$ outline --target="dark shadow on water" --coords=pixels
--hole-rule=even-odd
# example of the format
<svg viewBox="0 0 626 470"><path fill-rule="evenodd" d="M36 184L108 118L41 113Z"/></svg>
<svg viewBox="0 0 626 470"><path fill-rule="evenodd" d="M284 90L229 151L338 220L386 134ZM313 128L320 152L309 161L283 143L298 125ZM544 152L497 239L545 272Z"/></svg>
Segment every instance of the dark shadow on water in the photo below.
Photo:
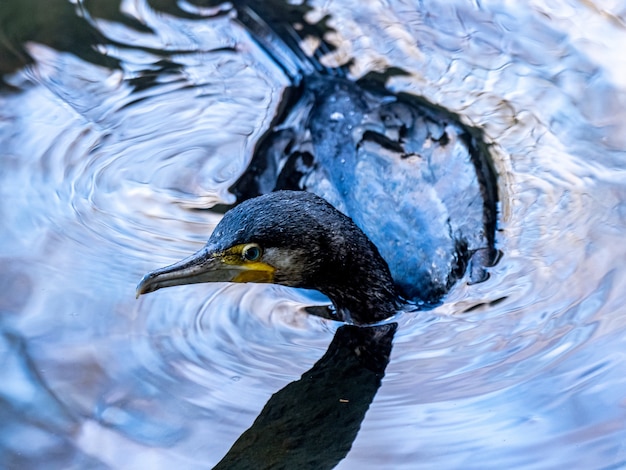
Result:
<svg viewBox="0 0 626 470"><path fill-rule="evenodd" d="M342 326L337 332L325 355L297 381L291 383L273 395L251 427L241 435L215 469L330 469L336 466L348 453L369 407L380 386L388 362L397 325L393 323L371 327Z"/></svg>

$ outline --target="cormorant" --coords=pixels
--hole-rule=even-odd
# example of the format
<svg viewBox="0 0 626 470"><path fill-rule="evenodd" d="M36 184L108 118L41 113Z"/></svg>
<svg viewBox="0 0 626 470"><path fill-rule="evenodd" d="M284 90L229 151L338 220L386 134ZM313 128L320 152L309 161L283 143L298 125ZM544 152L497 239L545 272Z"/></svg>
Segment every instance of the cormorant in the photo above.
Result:
<svg viewBox="0 0 626 470"><path fill-rule="evenodd" d="M273 283L293 287L315 289L326 295L334 305L339 320L361 324L374 323L390 317L400 308L402 301L398 294L387 264L376 247L354 222L323 199L311 193L299 191L278 191L247 200L226 213L202 250L184 260L145 275L137 287L137 296L165 287L202 282L244 282Z"/></svg>

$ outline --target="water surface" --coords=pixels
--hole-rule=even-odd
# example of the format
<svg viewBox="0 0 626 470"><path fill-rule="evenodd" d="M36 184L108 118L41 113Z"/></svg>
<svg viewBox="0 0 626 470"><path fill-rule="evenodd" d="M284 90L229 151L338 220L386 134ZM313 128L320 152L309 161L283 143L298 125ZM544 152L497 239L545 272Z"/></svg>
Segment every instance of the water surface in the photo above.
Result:
<svg viewBox="0 0 626 470"><path fill-rule="evenodd" d="M340 324L305 314L304 306L324 299L273 285L196 285L167 289L135 301L134 286L145 272L175 261L200 248L221 216L214 204L234 202L227 190L242 173L260 136L268 129L288 80L227 11L181 2L178 9L165 2L52 3L44 15L40 5L10 2L2 17L3 70L5 85L0 94L0 261L0 345L2 370L0 451L4 468L212 468L254 420L273 394L298 378L324 355ZM462 278L434 311L401 315L385 376L350 451L337 468L618 468L626 465L626 317L622 314L626 289L624 229L626 225L626 66L620 46L626 43L626 10L612 2L532 2L527 6L458 0L451 2L312 2L311 22L328 15L337 49L323 58L331 66L353 59L352 78L393 65L411 73L391 79L390 89L419 95L461 116L465 124L483 129L499 176L500 216L497 244L503 256L485 283L473 284Z"/></svg>

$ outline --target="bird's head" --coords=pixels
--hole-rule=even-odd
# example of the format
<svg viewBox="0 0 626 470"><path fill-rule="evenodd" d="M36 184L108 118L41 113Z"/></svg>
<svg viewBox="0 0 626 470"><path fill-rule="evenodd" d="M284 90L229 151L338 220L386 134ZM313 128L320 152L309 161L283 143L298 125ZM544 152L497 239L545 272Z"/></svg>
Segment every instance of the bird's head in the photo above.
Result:
<svg viewBox="0 0 626 470"><path fill-rule="evenodd" d="M370 323L389 317L397 307L396 291L387 265L373 244L351 219L338 211L323 199L310 193L295 191L278 191L245 201L225 214L203 249L182 261L146 274L137 287L137 296L165 287L187 284L209 282L271 283L318 290L328 296L342 317L348 317L358 323Z"/></svg>

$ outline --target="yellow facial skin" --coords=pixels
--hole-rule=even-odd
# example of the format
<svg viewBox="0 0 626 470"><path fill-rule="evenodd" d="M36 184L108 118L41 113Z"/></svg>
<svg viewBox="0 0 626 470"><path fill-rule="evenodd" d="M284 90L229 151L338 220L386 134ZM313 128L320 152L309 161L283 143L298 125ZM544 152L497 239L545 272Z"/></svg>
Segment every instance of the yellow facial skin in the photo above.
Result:
<svg viewBox="0 0 626 470"><path fill-rule="evenodd" d="M221 260L225 265L232 266L236 266L243 269L239 273L232 278L232 282L243 283L253 282L254 283L272 283L274 279L275 268L272 266L261 261L262 255L261 249L255 244L241 244L232 247L224 252L221 256ZM247 259L244 252L251 247L256 247L259 251L258 259L252 260Z"/></svg>

